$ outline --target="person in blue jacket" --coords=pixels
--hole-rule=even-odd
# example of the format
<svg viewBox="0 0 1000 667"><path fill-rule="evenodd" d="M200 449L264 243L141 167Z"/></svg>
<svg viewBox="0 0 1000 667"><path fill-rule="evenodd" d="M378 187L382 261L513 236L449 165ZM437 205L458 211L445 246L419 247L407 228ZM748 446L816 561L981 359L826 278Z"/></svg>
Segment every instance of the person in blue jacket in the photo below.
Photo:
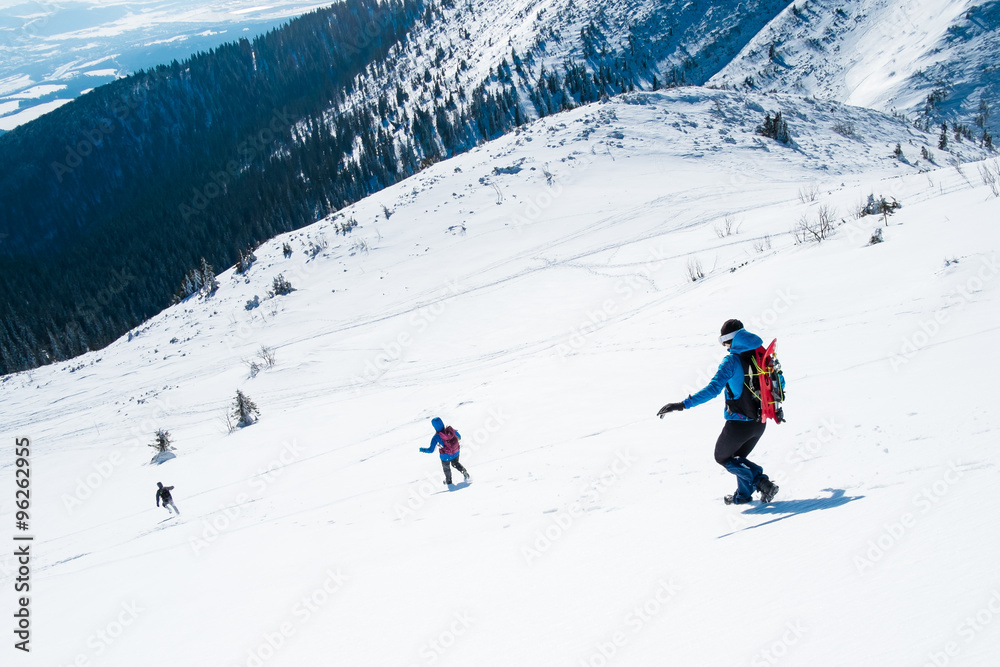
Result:
<svg viewBox="0 0 1000 667"><path fill-rule="evenodd" d="M704 388L680 402L666 404L658 413L661 419L666 413L692 408L707 402L724 390L726 401L724 414L726 422L715 446L715 460L738 478L736 493L724 497L726 504L743 504L751 501L754 491L760 491L762 502L771 502L779 487L772 483L761 467L747 458L764 433L765 425L758 417L759 401L755 403L751 391L744 391L744 379L747 360L745 353L755 350L763 343L760 337L747 331L738 319L730 319L723 324L719 341L729 351L710 383Z"/></svg>
<svg viewBox="0 0 1000 667"><path fill-rule="evenodd" d="M444 485L452 485L451 468L453 467L464 475L464 481L469 482L471 478L468 472L459 461L461 435L450 426L446 427L440 418L433 418L432 425L436 432L427 448L419 448L422 453L432 453L440 446L440 457L445 477Z"/></svg>

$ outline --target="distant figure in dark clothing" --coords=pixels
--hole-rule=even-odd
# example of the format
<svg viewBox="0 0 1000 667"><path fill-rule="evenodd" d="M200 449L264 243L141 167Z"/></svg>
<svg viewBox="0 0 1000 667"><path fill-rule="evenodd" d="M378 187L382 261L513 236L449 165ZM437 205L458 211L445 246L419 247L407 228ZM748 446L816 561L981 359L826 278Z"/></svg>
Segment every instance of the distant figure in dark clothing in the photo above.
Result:
<svg viewBox="0 0 1000 667"><path fill-rule="evenodd" d="M156 501L158 508L162 502L163 507L179 515L180 513L173 501L170 491L174 489L174 486L164 487L162 483L158 482L158 489L156 493Z"/></svg>
<svg viewBox="0 0 1000 667"><path fill-rule="evenodd" d="M452 467L462 473L465 481L469 482L471 478L468 472L459 462L460 444L461 435L450 426L446 427L440 418L434 418L431 425L436 431L428 448L421 448L420 451L424 453L432 453L440 445L440 457L445 477L444 484L452 485L451 471Z"/></svg>

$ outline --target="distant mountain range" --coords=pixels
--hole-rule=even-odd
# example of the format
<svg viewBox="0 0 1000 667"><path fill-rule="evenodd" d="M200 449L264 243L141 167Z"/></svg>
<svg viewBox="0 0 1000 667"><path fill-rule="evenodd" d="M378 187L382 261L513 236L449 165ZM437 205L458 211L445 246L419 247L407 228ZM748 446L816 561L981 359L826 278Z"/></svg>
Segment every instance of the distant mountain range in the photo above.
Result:
<svg viewBox="0 0 1000 667"><path fill-rule="evenodd" d="M195 2L191 0L164 0L132 2L99 2L92 0L53 3L15 0L0 3L0 47L4 50L0 63L0 130L10 130L78 97L82 93L132 73L177 59L181 60L244 36L253 37L280 26L296 16L327 4L300 0L281 0L264 5L244 0Z"/></svg>

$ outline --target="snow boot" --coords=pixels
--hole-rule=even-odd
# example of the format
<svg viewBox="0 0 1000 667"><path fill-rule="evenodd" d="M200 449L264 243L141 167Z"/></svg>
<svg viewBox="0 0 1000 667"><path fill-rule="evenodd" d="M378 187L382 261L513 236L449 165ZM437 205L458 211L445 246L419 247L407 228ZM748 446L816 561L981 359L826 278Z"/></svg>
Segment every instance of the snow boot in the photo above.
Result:
<svg viewBox="0 0 1000 667"><path fill-rule="evenodd" d="M758 484L758 489L761 495L761 502L765 504L770 503L778 492L779 487L772 482L765 475Z"/></svg>
<svg viewBox="0 0 1000 667"><path fill-rule="evenodd" d="M751 501L753 498L745 498L747 499L738 498L735 494L732 494L724 496L724 501L726 505L737 504L745 504Z"/></svg>

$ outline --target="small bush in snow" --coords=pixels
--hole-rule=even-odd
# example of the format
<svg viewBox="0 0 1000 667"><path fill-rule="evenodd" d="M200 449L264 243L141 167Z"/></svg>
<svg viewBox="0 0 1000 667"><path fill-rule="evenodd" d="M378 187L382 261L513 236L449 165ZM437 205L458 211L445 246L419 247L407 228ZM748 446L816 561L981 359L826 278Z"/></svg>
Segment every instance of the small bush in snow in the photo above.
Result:
<svg viewBox="0 0 1000 667"><path fill-rule="evenodd" d="M858 217L863 217L869 215L882 215L887 223L887 216L903 206L893 198L891 202L887 200L881 195L877 200L872 193L870 194L866 203L861 207Z"/></svg>
<svg viewBox="0 0 1000 667"><path fill-rule="evenodd" d="M245 305L245 309L249 311L259 307L260 303L259 296L255 295L253 299L247 301Z"/></svg>
<svg viewBox="0 0 1000 667"><path fill-rule="evenodd" d="M724 238L739 233L742 223L738 222L735 215L729 214L724 217L724 218L721 224L714 227L714 231L719 238Z"/></svg>
<svg viewBox="0 0 1000 667"><path fill-rule="evenodd" d="M350 250L350 254L354 255L359 253L366 254L368 253L370 249L368 244L366 240L362 239L356 239L351 246Z"/></svg>
<svg viewBox="0 0 1000 667"><path fill-rule="evenodd" d="M283 274L280 274L273 279L271 294L273 296L290 294L294 289L289 281L284 278Z"/></svg>
<svg viewBox="0 0 1000 667"><path fill-rule="evenodd" d="M995 160L991 163L985 163L979 166L979 172L984 184L988 186L995 197L1000 197L1000 162Z"/></svg>
<svg viewBox="0 0 1000 667"><path fill-rule="evenodd" d="M314 258L328 248L328 242L324 234L319 234L315 241L310 240L306 252L310 258Z"/></svg>
<svg viewBox="0 0 1000 667"><path fill-rule="evenodd" d="M783 119L780 110L773 117L767 112L764 123L756 128L759 135L774 139L783 144L787 144L791 143L791 139L787 122Z"/></svg>
<svg viewBox="0 0 1000 667"><path fill-rule="evenodd" d="M693 257L688 260L687 267L687 274L690 281L695 282L705 277L701 262L696 258Z"/></svg>
<svg viewBox="0 0 1000 667"><path fill-rule="evenodd" d="M249 371L250 378L254 379L259 372L265 368L272 368L275 364L275 354L273 348L262 345L257 354L256 358L243 360Z"/></svg>
<svg viewBox="0 0 1000 667"><path fill-rule="evenodd" d="M884 241L883 236L882 228L877 228L872 235L868 244L869 245L873 245L881 243Z"/></svg>
<svg viewBox="0 0 1000 667"><path fill-rule="evenodd" d="M834 124L833 129L834 131L843 136L854 139L857 137L853 123L849 122L839 122Z"/></svg>
<svg viewBox="0 0 1000 667"><path fill-rule="evenodd" d="M825 205L820 207L816 219L811 219L806 213L801 217L793 230L794 238L798 244L809 242L819 243L833 235L834 228L835 212L832 207Z"/></svg>
<svg viewBox="0 0 1000 667"><path fill-rule="evenodd" d="M276 362L275 352L273 348L262 345L258 352L258 357L264 365L269 368L274 366Z"/></svg>
<svg viewBox="0 0 1000 667"><path fill-rule="evenodd" d="M335 226L335 232L339 235L343 235L345 236L350 233L360 225L353 217L351 219Z"/></svg>
<svg viewBox="0 0 1000 667"><path fill-rule="evenodd" d="M770 235L767 235L762 238L754 241L753 245L754 251L761 254L772 249L772 240Z"/></svg>
<svg viewBox="0 0 1000 667"><path fill-rule="evenodd" d="M254 423L259 415L259 410L253 401L239 390L237 390L235 401L232 408L231 413L232 418L236 420L236 425L240 427L245 427Z"/></svg>
<svg viewBox="0 0 1000 667"><path fill-rule="evenodd" d="M798 197L800 202L805 204L806 203L814 202L817 198L819 194L819 189L817 185L813 184L809 184L801 187L798 192Z"/></svg>

